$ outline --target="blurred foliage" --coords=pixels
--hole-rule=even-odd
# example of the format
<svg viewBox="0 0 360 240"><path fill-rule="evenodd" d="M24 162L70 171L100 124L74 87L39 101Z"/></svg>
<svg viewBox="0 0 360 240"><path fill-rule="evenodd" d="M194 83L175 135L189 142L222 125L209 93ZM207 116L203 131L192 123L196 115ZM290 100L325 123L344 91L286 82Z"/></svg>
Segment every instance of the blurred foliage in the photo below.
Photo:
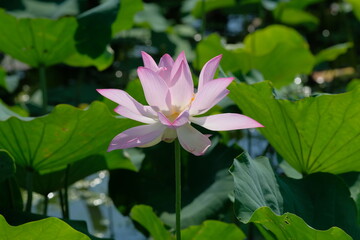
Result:
<svg viewBox="0 0 360 240"><path fill-rule="evenodd" d="M233 77L238 81L230 86L230 97L219 104L211 113L230 112L243 112L266 126L260 131L266 139L256 140L252 131L238 131L216 134L211 131L213 146L206 156L198 158L185 154L183 158L183 204L182 215L184 239L211 239L208 235L220 234L223 239L243 239L245 234L252 239L315 239L357 239L359 226L356 220L359 209L359 185L355 183L345 185L336 174L359 171L359 116L360 5L358 0L191 0L179 1L157 0L20 0L0 1L0 213L10 210L23 211L23 200L19 186L29 191L29 171L33 182L31 190L46 196L50 192L66 189L71 184L100 170L110 170L109 194L120 211L131 215L156 239L174 239L163 224L174 227L174 192L172 150L169 144L163 143L148 149L131 149L106 153L107 146L114 135L138 123L117 117L113 111L116 105L100 97L96 88L123 88L141 103L146 104L136 69L143 65L140 52L145 50L157 60L165 53L175 56L183 50L194 71L193 78L196 84L201 67L212 57L223 54L217 77ZM263 152L270 160L242 155L235 159L232 169L235 185L227 171L235 157L243 151L237 145L240 140L247 143L249 152ZM44 86L48 91L47 116L41 109ZM3 226L10 231L30 227L36 230L38 222L14 228L10 227L3 221ZM46 82L45 87L39 80L39 67L45 67ZM6 219L16 218L31 221L18 212L6 214ZM235 223L242 228L243 232L233 225L206 219L214 219ZM63 224L50 219L39 224ZM152 207L134 206L138 204L146 204ZM231 209L235 200L235 215Z"/></svg>

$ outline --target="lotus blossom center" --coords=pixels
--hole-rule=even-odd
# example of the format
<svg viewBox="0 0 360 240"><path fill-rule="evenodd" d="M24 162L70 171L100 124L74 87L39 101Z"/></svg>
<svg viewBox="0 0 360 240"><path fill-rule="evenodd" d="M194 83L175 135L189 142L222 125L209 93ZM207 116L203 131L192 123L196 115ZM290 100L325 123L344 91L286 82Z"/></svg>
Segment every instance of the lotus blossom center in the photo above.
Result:
<svg viewBox="0 0 360 240"><path fill-rule="evenodd" d="M172 113L172 114L167 116L168 119L172 122L174 122L179 115L181 113L179 112L175 111L177 112Z"/></svg>

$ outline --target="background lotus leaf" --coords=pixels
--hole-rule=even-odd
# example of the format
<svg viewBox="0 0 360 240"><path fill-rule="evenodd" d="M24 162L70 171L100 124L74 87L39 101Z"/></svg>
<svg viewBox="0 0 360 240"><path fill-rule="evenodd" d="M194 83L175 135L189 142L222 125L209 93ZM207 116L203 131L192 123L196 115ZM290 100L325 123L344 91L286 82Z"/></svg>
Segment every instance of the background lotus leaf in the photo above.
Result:
<svg viewBox="0 0 360 240"><path fill-rule="evenodd" d="M318 172L325 172L337 174L353 171L360 171L360 163L358 153L360 150L360 125L358 120L360 117L360 107L359 103L360 99L359 88L349 92L341 94L327 94L314 97L310 97L296 101L282 100L273 95L273 90L272 85L268 82L263 82L252 85L234 83L230 87L230 96L244 113L262 123L265 127L259 130L268 140L280 155L293 167L301 173L308 174Z"/></svg>
<svg viewBox="0 0 360 240"><path fill-rule="evenodd" d="M85 111L65 104L59 105L49 114L41 117L33 118L27 118L11 117L0 122L0 146L9 151L14 157L16 164L20 165L25 168L33 169L41 173L41 174L63 169L69 164L105 150L113 137L122 131L135 125L135 122L127 119L119 118L111 115L106 105L100 102L94 102Z"/></svg>

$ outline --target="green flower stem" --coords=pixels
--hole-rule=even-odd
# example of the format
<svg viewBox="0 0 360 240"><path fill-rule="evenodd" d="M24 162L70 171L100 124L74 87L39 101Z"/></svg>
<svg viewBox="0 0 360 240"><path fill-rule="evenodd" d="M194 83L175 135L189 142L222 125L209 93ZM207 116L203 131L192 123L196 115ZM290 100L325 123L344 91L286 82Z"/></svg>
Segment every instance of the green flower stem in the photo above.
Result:
<svg viewBox="0 0 360 240"><path fill-rule="evenodd" d="M69 207L68 189L68 180L70 168L70 166L72 165L68 164L65 172L64 189L64 206L65 212L64 217L65 219L69 219L70 218Z"/></svg>
<svg viewBox="0 0 360 240"><path fill-rule="evenodd" d="M181 240L181 147L179 142L176 138L175 145L175 176L176 182L175 180L176 186L176 198L175 202L176 216L176 240Z"/></svg>
<svg viewBox="0 0 360 240"><path fill-rule="evenodd" d="M31 170L27 170L26 177L26 183L27 195L27 199L25 211L29 213L31 212L32 203L33 187L33 171Z"/></svg>
<svg viewBox="0 0 360 240"><path fill-rule="evenodd" d="M44 197L43 215L47 215L48 206L49 200L48 196L46 194L42 196Z"/></svg>
<svg viewBox="0 0 360 240"><path fill-rule="evenodd" d="M46 78L46 69L45 65L40 65L39 68L39 77L41 89L42 95L42 110L45 115L47 113L48 99L47 87Z"/></svg>
<svg viewBox="0 0 360 240"><path fill-rule="evenodd" d="M62 214L62 216L64 219L66 214L65 211L64 200L63 191L64 190L60 189L59 192L60 205Z"/></svg>

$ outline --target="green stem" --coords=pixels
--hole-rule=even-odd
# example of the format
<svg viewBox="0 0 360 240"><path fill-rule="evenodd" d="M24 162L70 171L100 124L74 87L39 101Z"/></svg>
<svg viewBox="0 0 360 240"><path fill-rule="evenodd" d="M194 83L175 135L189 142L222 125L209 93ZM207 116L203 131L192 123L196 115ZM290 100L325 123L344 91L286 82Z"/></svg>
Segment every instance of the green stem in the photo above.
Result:
<svg viewBox="0 0 360 240"><path fill-rule="evenodd" d="M5 183L8 190L7 193L8 191L10 202L10 209L15 209L16 204L15 202L13 189L11 184L10 179L6 179L8 180L5 180Z"/></svg>
<svg viewBox="0 0 360 240"><path fill-rule="evenodd" d="M61 188L59 191L59 194L60 204L62 215L62 217L65 218L66 213L65 213L64 198L63 193Z"/></svg>
<svg viewBox="0 0 360 240"><path fill-rule="evenodd" d="M27 170L26 176L26 180L27 196L27 201L25 211L29 213L31 212L32 202L33 184L33 171L31 170Z"/></svg>
<svg viewBox="0 0 360 240"><path fill-rule="evenodd" d="M70 215L69 217L69 207L68 190L68 179L70 168L70 164L68 164L65 172L64 189L64 197L65 209L65 213L64 217L65 219L69 219Z"/></svg>
<svg viewBox="0 0 360 240"><path fill-rule="evenodd" d="M45 65L40 65L39 68L39 77L41 89L42 95L42 110L45 115L47 112L48 96L47 92L46 75L46 69Z"/></svg>
<svg viewBox="0 0 360 240"><path fill-rule="evenodd" d="M43 194L44 200L44 202L43 215L47 215L47 212L49 200L48 196L45 194L44 196Z"/></svg>
<svg viewBox="0 0 360 240"><path fill-rule="evenodd" d="M181 149L180 144L178 140L176 140L175 143L175 165L176 193L175 207L176 209L176 240L181 240Z"/></svg>

